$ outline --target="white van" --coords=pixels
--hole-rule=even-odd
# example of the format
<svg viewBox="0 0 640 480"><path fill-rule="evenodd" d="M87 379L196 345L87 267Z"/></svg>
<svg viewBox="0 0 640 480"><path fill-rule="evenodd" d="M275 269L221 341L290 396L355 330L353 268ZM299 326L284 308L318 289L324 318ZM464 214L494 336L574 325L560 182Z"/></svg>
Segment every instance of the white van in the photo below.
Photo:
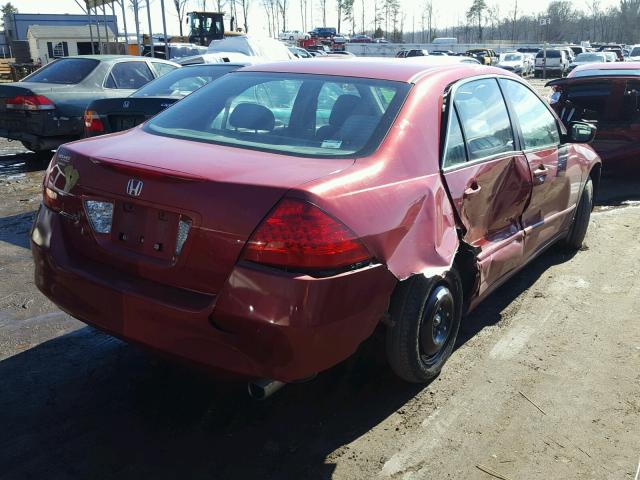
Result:
<svg viewBox="0 0 640 480"><path fill-rule="evenodd" d="M568 54L565 50L555 49L548 49L546 52L546 76L549 77L553 76L564 77L568 70L570 62ZM545 54L543 50L541 50L536 54L535 61L535 71L534 76L537 78L542 77L545 69Z"/></svg>

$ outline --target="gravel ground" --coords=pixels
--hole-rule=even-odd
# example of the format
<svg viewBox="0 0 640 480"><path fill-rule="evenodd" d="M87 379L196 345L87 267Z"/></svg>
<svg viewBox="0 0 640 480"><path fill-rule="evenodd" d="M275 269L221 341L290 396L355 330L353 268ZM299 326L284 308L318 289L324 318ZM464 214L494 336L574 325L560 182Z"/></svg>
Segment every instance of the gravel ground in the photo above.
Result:
<svg viewBox="0 0 640 480"><path fill-rule="evenodd" d="M142 352L93 329L60 312L33 287L28 230L38 205L42 168L27 169L24 161L30 158L18 144L1 141L0 150L0 351L0 477L4 479L47 478L181 478L488 479L491 472L508 479L634 479L640 453L640 179L606 180L589 229L585 249L572 257L556 249L548 251L484 302L465 322L457 349L439 378L426 387L410 386L396 380L380 358L377 337L366 343L355 356L309 383L289 386L267 401L256 404L244 395L244 385L222 383L182 367L155 364Z"/></svg>

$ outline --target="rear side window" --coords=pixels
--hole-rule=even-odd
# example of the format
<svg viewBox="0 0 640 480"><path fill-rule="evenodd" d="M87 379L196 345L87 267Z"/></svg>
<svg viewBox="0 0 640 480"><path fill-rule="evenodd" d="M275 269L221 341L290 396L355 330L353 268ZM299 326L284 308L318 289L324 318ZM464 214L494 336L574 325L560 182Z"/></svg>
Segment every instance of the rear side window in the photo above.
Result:
<svg viewBox="0 0 640 480"><path fill-rule="evenodd" d="M463 135L461 129L457 113L453 110L449 124L445 149L443 157L443 168L451 167L466 162L466 154Z"/></svg>
<svg viewBox="0 0 640 480"><path fill-rule="evenodd" d="M521 128L524 145L524 149L542 148L546 147L557 146L560 142L560 138L556 121L554 117L538 97L526 87L520 83L509 80L499 80L504 89L505 95L510 101Z"/></svg>
<svg viewBox="0 0 640 480"><path fill-rule="evenodd" d="M68 58L53 61L24 79L23 81L42 83L69 84L77 84L84 80L96 67L100 62L94 59Z"/></svg>
<svg viewBox="0 0 640 480"><path fill-rule="evenodd" d="M153 62L153 66L159 76L162 76L176 69L177 67L173 65L165 63L157 62Z"/></svg>
<svg viewBox="0 0 640 480"><path fill-rule="evenodd" d="M461 126L465 136L470 160L474 160L487 157L514 150L514 141L512 128L505 103L496 79L482 79L463 84L455 91L454 104L460 117Z"/></svg>
<svg viewBox="0 0 640 480"><path fill-rule="evenodd" d="M153 75L146 62L140 61L122 62L115 64L107 78L105 85L106 88L121 89L138 89L154 79Z"/></svg>

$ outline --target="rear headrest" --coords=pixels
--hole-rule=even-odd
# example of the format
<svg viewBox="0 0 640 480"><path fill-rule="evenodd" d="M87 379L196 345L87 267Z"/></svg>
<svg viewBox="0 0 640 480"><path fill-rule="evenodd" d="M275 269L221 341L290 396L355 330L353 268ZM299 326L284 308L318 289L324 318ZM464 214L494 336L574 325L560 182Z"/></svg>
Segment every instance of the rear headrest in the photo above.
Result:
<svg viewBox="0 0 640 480"><path fill-rule="evenodd" d="M337 98L332 108L329 120L329 124L339 128L344 122L348 116L354 114L356 109L361 104L361 99L359 96L347 94L343 94Z"/></svg>
<svg viewBox="0 0 640 480"><path fill-rule="evenodd" d="M273 131L275 125L275 117L272 111L262 105L251 103L241 103L234 108L229 118L229 124L236 128L255 130Z"/></svg>

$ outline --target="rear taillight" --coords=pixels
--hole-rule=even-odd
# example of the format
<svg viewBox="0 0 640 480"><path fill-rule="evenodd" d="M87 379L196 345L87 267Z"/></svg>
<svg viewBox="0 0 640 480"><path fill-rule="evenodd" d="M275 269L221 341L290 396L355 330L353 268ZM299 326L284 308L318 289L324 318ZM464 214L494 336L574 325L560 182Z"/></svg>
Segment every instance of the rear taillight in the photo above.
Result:
<svg viewBox="0 0 640 480"><path fill-rule="evenodd" d="M6 99L5 102L6 108L10 110L26 110L30 111L51 110L55 109L54 103L46 97L41 95L30 95L28 96L18 96Z"/></svg>
<svg viewBox="0 0 640 480"><path fill-rule="evenodd" d="M57 192L48 187L44 187L43 194L43 203L49 208L55 211L61 211L62 207L62 203Z"/></svg>
<svg viewBox="0 0 640 480"><path fill-rule="evenodd" d="M307 202L295 199L286 199L281 201L256 230L244 250L243 259L272 266L304 270L332 270L369 261L371 256L362 243L351 230L316 206Z"/></svg>
<svg viewBox="0 0 640 480"><path fill-rule="evenodd" d="M100 133L104 132L104 125L98 113L88 109L85 113L84 118L85 131L93 133Z"/></svg>

